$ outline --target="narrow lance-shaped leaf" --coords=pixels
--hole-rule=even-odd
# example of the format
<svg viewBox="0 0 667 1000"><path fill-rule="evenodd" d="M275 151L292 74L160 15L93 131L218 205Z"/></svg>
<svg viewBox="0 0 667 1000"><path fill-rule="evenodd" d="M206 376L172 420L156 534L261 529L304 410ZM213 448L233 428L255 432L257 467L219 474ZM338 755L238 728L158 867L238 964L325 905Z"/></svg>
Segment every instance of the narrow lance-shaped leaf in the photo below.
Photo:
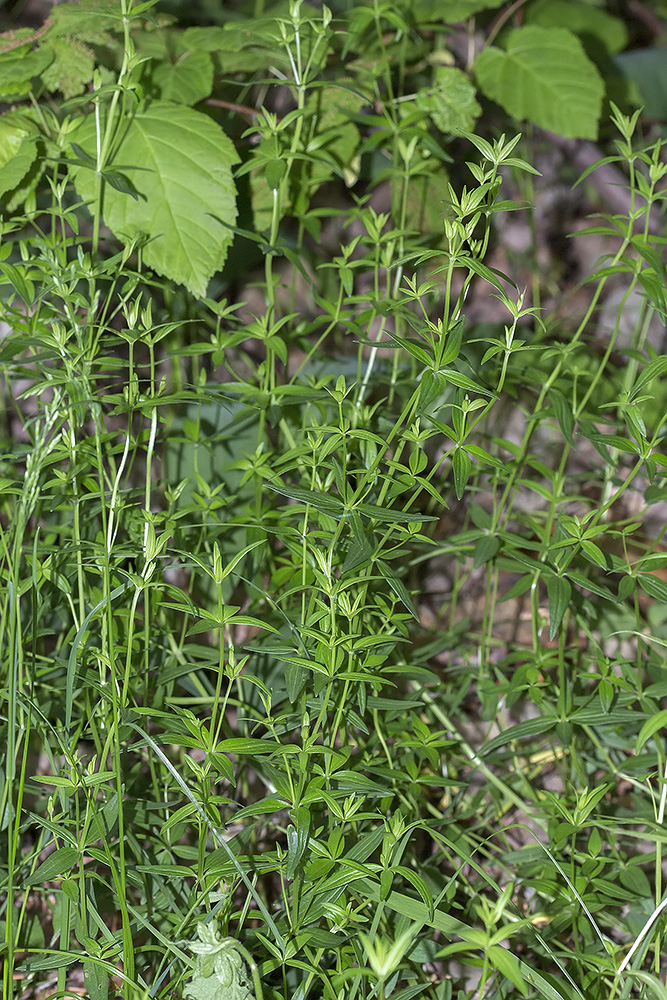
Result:
<svg viewBox="0 0 667 1000"><path fill-rule="evenodd" d="M572 588L570 582L563 577L553 576L547 581L547 589L549 600L550 632L550 639L553 640L559 629L565 612L569 604L572 594Z"/></svg>
<svg viewBox="0 0 667 1000"><path fill-rule="evenodd" d="M266 484L268 488L288 498L311 505L322 513L333 517L340 518L344 516L346 512L345 506L341 500L334 496L330 496L308 489L279 485Z"/></svg>
<svg viewBox="0 0 667 1000"><path fill-rule="evenodd" d="M574 426L574 418L572 409L565 397L559 390L552 387L549 391L549 398L551 402L560 428L568 444L574 448L573 432Z"/></svg>
<svg viewBox="0 0 667 1000"><path fill-rule="evenodd" d="M56 849L26 880L25 885L34 885L53 880L68 875L79 857L79 851L75 848L66 846Z"/></svg>
<svg viewBox="0 0 667 1000"><path fill-rule="evenodd" d="M391 566L383 561L378 559L376 564L382 575L387 581L392 590L414 618L420 620L408 590L402 580L396 575Z"/></svg>
<svg viewBox="0 0 667 1000"><path fill-rule="evenodd" d="M647 720L642 727L637 738L635 745L635 751L639 752L650 738L661 729L667 728L667 710L662 710Z"/></svg>
<svg viewBox="0 0 667 1000"><path fill-rule="evenodd" d="M641 392L653 379L661 376L667 373L667 357L660 357L655 360L646 366L637 378L629 396L629 402L633 402Z"/></svg>
<svg viewBox="0 0 667 1000"><path fill-rule="evenodd" d="M463 448L457 448L454 453L452 462L453 468L456 495L458 500L462 499L470 474L472 466L471 458Z"/></svg>
<svg viewBox="0 0 667 1000"><path fill-rule="evenodd" d="M288 860L285 875L287 879L292 879L303 857L308 844L310 828L310 811L305 807L301 806L295 810L294 819L294 824L287 827Z"/></svg>

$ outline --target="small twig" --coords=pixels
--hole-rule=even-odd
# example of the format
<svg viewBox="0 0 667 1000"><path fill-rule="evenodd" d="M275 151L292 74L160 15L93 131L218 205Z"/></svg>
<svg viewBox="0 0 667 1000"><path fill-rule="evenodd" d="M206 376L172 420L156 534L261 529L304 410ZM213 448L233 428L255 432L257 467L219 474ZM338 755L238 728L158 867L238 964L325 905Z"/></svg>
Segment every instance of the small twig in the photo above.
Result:
<svg viewBox="0 0 667 1000"><path fill-rule="evenodd" d="M526 0L516 0L511 6L499 14L491 26L485 44L486 46L490 46L497 35L505 24L514 14L522 6L528 1Z"/></svg>
<svg viewBox="0 0 667 1000"><path fill-rule="evenodd" d="M638 20L642 21L652 34L656 37L662 35L663 27L659 18L643 3L638 0L630 0L629 4L629 8L632 14L636 16Z"/></svg>
<svg viewBox="0 0 667 1000"><path fill-rule="evenodd" d="M208 97L204 103L210 106L222 108L228 110L234 111L252 118L258 117L261 113L261 109L255 109L251 107L231 102L216 98Z"/></svg>

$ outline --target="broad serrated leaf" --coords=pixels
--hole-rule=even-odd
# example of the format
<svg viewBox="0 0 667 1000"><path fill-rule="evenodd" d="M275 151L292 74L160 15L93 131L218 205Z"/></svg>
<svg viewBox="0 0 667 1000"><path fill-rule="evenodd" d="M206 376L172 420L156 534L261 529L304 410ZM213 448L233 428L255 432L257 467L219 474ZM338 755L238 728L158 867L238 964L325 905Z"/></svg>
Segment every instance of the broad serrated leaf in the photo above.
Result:
<svg viewBox="0 0 667 1000"><path fill-rule="evenodd" d="M7 96L16 96L29 93L32 79L39 76L48 66L53 58L53 54L46 47L27 52L19 50L0 55L0 95Z"/></svg>
<svg viewBox="0 0 667 1000"><path fill-rule="evenodd" d="M182 996L191 1000L252 1000L254 993L250 985L245 958L246 952L234 938L221 938L214 925L202 924L198 925L199 942L192 942L190 948L197 955L193 978L186 985Z"/></svg>
<svg viewBox="0 0 667 1000"><path fill-rule="evenodd" d="M526 23L547 27L564 27L578 35L593 38L602 43L609 54L617 53L624 49L628 43L628 30L624 21L589 3L582 3L578 0L538 0L527 8Z"/></svg>
<svg viewBox="0 0 667 1000"><path fill-rule="evenodd" d="M43 33L44 27L38 31L29 28L18 28L0 32L0 56L9 52L14 52L18 49L22 49L28 51L27 47L37 40L39 36Z"/></svg>
<svg viewBox="0 0 667 1000"><path fill-rule="evenodd" d="M248 21L230 22L223 27L218 26L192 27L185 30L183 39L188 48L213 53L216 57L217 69L225 75L237 72L250 73L273 65L283 69L289 67L289 55L274 43L259 30L262 24L275 23L272 19L251 19Z"/></svg>
<svg viewBox="0 0 667 1000"><path fill-rule="evenodd" d="M223 266L232 237L230 228L236 221L236 194L231 168L239 158L229 138L208 116L176 103L156 102L131 118L110 168L121 164L123 173L129 174L141 198L137 201L110 186L106 187L104 199L104 221L118 238L127 244L143 234L150 238L143 250L143 260L160 275L184 285L196 295L204 297L210 277ZM92 171L72 166L71 171L78 194L88 203L95 197L95 176ZM91 156L95 153L95 124L91 115L70 137Z"/></svg>
<svg viewBox="0 0 667 1000"><path fill-rule="evenodd" d="M415 100L416 107L426 113L441 132L454 135L472 131L475 123L481 112L481 108L476 99L476 90L465 73L458 68L441 67L436 70L434 86L418 91Z"/></svg>
<svg viewBox="0 0 667 1000"><path fill-rule="evenodd" d="M67 3L54 4L51 15L52 23L49 33L50 37L70 36L94 44L106 44L110 39L109 32L121 31L123 24L123 11L121 5L115 0L71 0Z"/></svg>
<svg viewBox="0 0 667 1000"><path fill-rule="evenodd" d="M604 86L597 68L587 57L579 39L567 29L527 26L513 30L509 35L505 51L490 46L481 53L475 65L477 81L485 95L499 104L518 121L525 120L566 137L596 139Z"/></svg>
<svg viewBox="0 0 667 1000"><path fill-rule="evenodd" d="M174 62L167 60L160 62L151 75L152 83L158 88L162 100L187 105L193 105L207 98L211 93L213 86L213 62L208 52L194 51L181 56Z"/></svg>
<svg viewBox="0 0 667 1000"><path fill-rule="evenodd" d="M239 51L241 47L238 34L228 30L224 27L210 25L212 26L186 28L183 34L183 43L190 49L198 51L213 52L222 50ZM232 28L239 26L232 24Z"/></svg>
<svg viewBox="0 0 667 1000"><path fill-rule="evenodd" d="M341 80L340 85L320 89L312 96L307 105L307 111L315 117L315 136L309 146L318 161L313 166L311 180L312 190L329 179L332 175L334 164L344 175L354 159L360 140L360 134L357 125L350 119L350 114L356 114L367 102L365 98L352 89L352 81ZM332 168L328 166L327 160L331 162Z"/></svg>
<svg viewBox="0 0 667 1000"><path fill-rule="evenodd" d="M52 61L42 75L42 82L49 91L60 91L66 99L77 95L83 92L87 84L92 81L95 64L95 58L93 50L86 43L74 38L62 37L49 40L48 47L54 55Z"/></svg>
<svg viewBox="0 0 667 1000"><path fill-rule="evenodd" d="M13 160L18 153L24 140L28 134L27 129L17 120L16 116L10 115L5 115L0 118L0 170Z"/></svg>
<svg viewBox="0 0 667 1000"><path fill-rule="evenodd" d="M408 186L406 200L406 228L425 234L442 234L443 218L446 212L450 195L448 184L449 178L442 164L436 164L433 171L413 176ZM426 359L424 363L428 365L430 361L426 352L421 352Z"/></svg>
<svg viewBox="0 0 667 1000"><path fill-rule="evenodd" d="M503 4L504 0L415 0L403 0L403 5L408 6L418 22L433 20L450 24L464 21L481 11L496 9Z"/></svg>
<svg viewBox="0 0 667 1000"><path fill-rule="evenodd" d="M4 197L8 192L13 192L24 179L33 165L37 155L37 143L34 138L30 137L23 140L14 156L0 168L0 197Z"/></svg>

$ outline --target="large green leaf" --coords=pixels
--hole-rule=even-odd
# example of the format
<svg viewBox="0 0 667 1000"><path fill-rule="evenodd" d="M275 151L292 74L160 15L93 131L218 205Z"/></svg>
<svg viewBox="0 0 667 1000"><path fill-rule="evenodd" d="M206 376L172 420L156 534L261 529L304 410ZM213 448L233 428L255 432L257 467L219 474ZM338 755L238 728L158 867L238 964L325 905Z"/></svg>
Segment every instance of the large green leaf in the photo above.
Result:
<svg viewBox="0 0 667 1000"><path fill-rule="evenodd" d="M4 197L8 192L13 191L24 178L32 166L37 154L37 143L33 137L28 136L21 141L14 154L9 159L5 159L6 154L11 150L14 136L0 133L0 156L4 161L0 169L0 197Z"/></svg>
<svg viewBox="0 0 667 1000"><path fill-rule="evenodd" d="M62 37L51 39L45 47L53 53L53 59L42 75L42 82L49 91L61 91L65 98L70 98L81 93L92 80L95 66L95 54L90 46L75 38Z"/></svg>
<svg viewBox="0 0 667 1000"><path fill-rule="evenodd" d="M311 191L330 179L335 170L342 171L348 184L355 183L359 170L352 167L360 141L359 129L349 116L359 112L367 100L352 88L352 81L342 80L340 86L328 86L313 94L306 107L316 120L313 138L309 145L309 153L316 160L311 178Z"/></svg>
<svg viewBox="0 0 667 1000"><path fill-rule="evenodd" d="M161 62L155 69L152 76L153 83L159 88L161 99L187 105L193 105L209 96L213 86L213 62L208 52L196 51L182 55L175 63L168 60Z"/></svg>
<svg viewBox="0 0 667 1000"><path fill-rule="evenodd" d="M428 114L439 130L447 134L456 134L473 131L475 123L481 112L481 108L475 97L476 92L467 75L460 69L448 67L438 67L435 76L435 86L428 88L423 88L417 92L415 103L416 107Z"/></svg>
<svg viewBox="0 0 667 1000"><path fill-rule="evenodd" d="M123 31L123 11L117 0L77 0L77 2L54 4L51 14L53 24L49 30L49 37L71 37L94 44L105 45L111 40L110 32Z"/></svg>
<svg viewBox="0 0 667 1000"><path fill-rule="evenodd" d="M0 116L0 170L9 163L17 154L23 141L28 134L27 128L14 116L10 115Z"/></svg>
<svg viewBox="0 0 667 1000"><path fill-rule="evenodd" d="M416 0L408 0L407 5L404 0L403 6L409 6L417 23L424 21L442 21L449 24L457 23L466 20L481 11L495 9L502 5L503 0Z"/></svg>
<svg viewBox="0 0 667 1000"><path fill-rule="evenodd" d="M541 127L571 138L596 138L604 87L603 82L594 64L588 59L578 38L566 28L527 26L510 31L506 51L491 46L481 53L475 65L475 72L480 87L487 97L495 101L517 120L528 120Z"/></svg>
<svg viewBox="0 0 667 1000"><path fill-rule="evenodd" d="M614 62L620 70L638 89L638 100L643 105L645 116L663 121L667 119L667 48L663 45L652 48L636 49L620 53L614 57Z"/></svg>
<svg viewBox="0 0 667 1000"><path fill-rule="evenodd" d="M209 279L223 266L232 236L229 226L233 226L237 218L235 191L231 168L238 158L235 148L221 129L208 116L182 105L165 102L155 102L134 116L129 122L111 167L128 175L140 196L137 200L107 184L104 194L104 221L118 238L127 243L144 233L150 238L142 254L145 263L161 275L184 285L198 296L204 296ZM95 173L88 168L73 166L71 170L77 191L83 200L92 202L95 196ZM95 156L95 126L92 115L69 137L91 156Z"/></svg>
<svg viewBox="0 0 667 1000"><path fill-rule="evenodd" d="M44 47L33 51L26 51L21 49L0 55L0 94L4 99L13 96L17 97L28 93L31 88L31 80L41 74L53 59L53 53Z"/></svg>
<svg viewBox="0 0 667 1000"><path fill-rule="evenodd" d="M539 0L529 6L526 15L526 23L538 25L542 27L565 27L586 40L587 36L596 40L610 53L620 52L628 43L628 30L624 21L599 8L587 3L582 3L578 0Z"/></svg>

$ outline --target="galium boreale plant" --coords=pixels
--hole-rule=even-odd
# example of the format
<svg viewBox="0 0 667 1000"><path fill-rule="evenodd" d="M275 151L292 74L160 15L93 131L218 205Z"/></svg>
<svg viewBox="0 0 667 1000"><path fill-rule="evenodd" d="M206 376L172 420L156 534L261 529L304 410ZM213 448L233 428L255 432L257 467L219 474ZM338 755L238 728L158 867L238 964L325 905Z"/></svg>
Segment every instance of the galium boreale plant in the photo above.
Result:
<svg viewBox="0 0 667 1000"><path fill-rule="evenodd" d="M0 357L16 406L2 469L2 664L8 735L5 775L5 993L11 997L15 969L37 981L55 968L57 995L66 996L72 967L81 962L91 1000L107 1000L111 976L125 997L184 995L198 1000L372 997L495 997L536 992L550 1000L623 996L630 976L659 995L663 797L654 792L663 775L661 637L646 636L646 599L664 600L659 541L634 549L635 520L614 522L614 509L646 473L648 504L664 495L659 376L667 370L640 320L622 377L613 367L622 312L601 358L593 357L586 338L605 287L619 274L644 292L647 310L664 311L662 244L651 237L647 214L660 200L661 150L635 148L636 119L614 112L634 202L629 218L603 221L619 247L596 271L589 308L574 332L546 315L489 262L494 219L521 206L499 197L502 176L534 173L512 129L493 142L472 130L481 111L466 73L423 58L436 37L402 4L352 5L349 17L295 2L252 22L183 30L124 0L117 6L58 5L43 32L22 35L26 102L2 122L26 170L5 193L2 319L10 326ZM237 221L235 193L247 175L251 199L243 234L260 254L263 306L254 317L206 292L226 258ZM200 104L213 94L215 58L229 87L261 86L264 105L235 145ZM94 56L72 104L41 99L65 81L45 72L65 47ZM532 60L546 37L533 28L479 54L479 84L493 97L495 73L529 40ZM497 628L501 603L527 595L528 636L505 638ZM566 133L590 134L598 118L599 85L570 119L563 101L557 121ZM452 567L452 590L427 622L426 571ZM466 317L478 287L497 295L500 321L484 328ZM318 205L314 196L335 179L367 188L340 208ZM438 232L427 237L414 224L414 191L438 202ZM596 455L588 494L568 464L582 438ZM472 186L445 175L452 135L465 150ZM609 652L608 633L623 628L638 637L631 657ZM482 625L459 612L481 578ZM340 213L345 222L340 246L329 252L320 237ZM446 100L455 84L467 110L452 123ZM366 203L372 184L390 187L384 211ZM580 46L559 33L556 46L582 67ZM49 761L43 774L29 778L35 743ZM518 442L502 426L507 406L518 410ZM623 781L632 789L631 809L616 790ZM333 65L346 67L339 86L330 86ZM527 813L539 843L514 818ZM298 282L305 277L313 291L304 305ZM381 64L370 75L363 53Z"/></svg>

